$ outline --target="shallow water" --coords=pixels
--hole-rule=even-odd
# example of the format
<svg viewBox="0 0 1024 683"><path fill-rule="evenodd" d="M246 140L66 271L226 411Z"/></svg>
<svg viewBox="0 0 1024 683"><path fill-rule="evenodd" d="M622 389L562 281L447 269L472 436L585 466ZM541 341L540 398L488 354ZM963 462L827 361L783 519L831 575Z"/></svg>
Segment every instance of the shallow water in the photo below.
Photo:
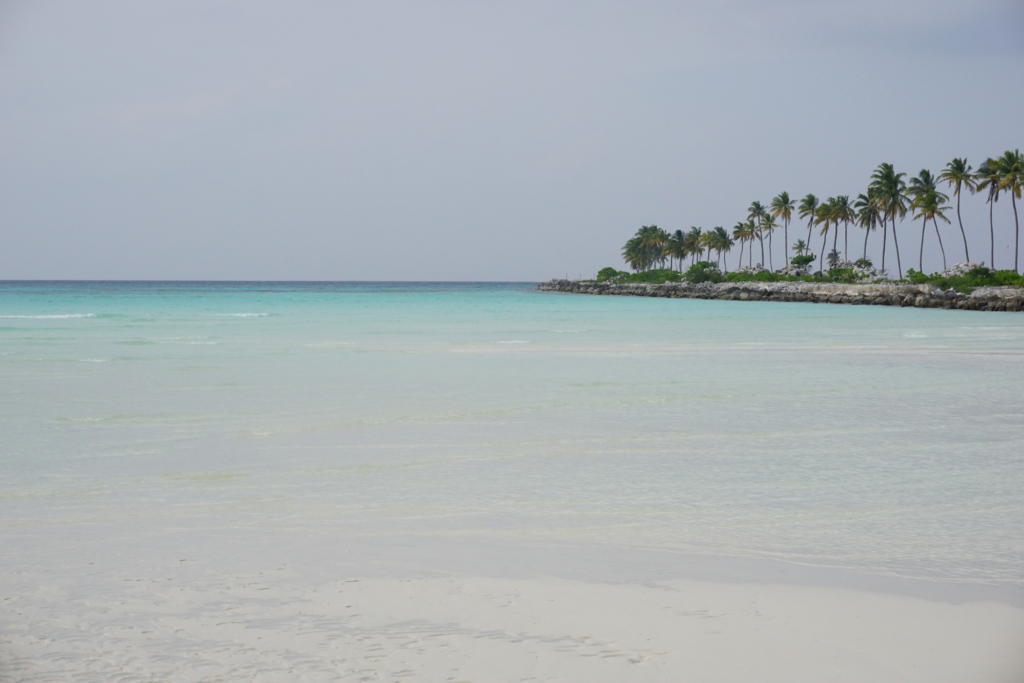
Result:
<svg viewBox="0 0 1024 683"><path fill-rule="evenodd" d="M142 561L141 553L219 552L237 557L314 554L350 543L368 564L386 545L525 544L638 548L701 556L760 558L926 581L986 584L1019 594L1024 582L1024 315L871 307L579 296L537 292L527 284L360 283L17 283L0 283L0 517L4 566L23 572L83 556Z"/></svg>

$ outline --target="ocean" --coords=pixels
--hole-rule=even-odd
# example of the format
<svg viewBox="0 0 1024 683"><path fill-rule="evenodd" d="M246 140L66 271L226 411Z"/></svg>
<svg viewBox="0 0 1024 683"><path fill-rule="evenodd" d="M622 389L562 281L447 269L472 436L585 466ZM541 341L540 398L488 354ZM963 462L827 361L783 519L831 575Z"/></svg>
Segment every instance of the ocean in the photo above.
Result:
<svg viewBox="0 0 1024 683"><path fill-rule="evenodd" d="M8 579L74 581L134 564L151 569L191 562L221 571L285 563L327 576L343 570L363 574L511 573L650 580L729 566L744 577L802 571L959 590L973 585L1018 602L1024 586L1024 315L879 307L584 296L537 292L530 283L122 282L2 282L0 290L0 552Z"/></svg>

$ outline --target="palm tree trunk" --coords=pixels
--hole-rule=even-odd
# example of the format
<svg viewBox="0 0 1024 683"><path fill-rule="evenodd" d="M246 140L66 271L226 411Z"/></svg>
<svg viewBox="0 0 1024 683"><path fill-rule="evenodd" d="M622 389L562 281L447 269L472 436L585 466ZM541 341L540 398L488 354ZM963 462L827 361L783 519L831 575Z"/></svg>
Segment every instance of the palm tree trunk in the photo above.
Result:
<svg viewBox="0 0 1024 683"><path fill-rule="evenodd" d="M866 254L868 242L868 238L870 233L870 226L865 228L865 234L863 254L863 259L866 260Z"/></svg>
<svg viewBox="0 0 1024 683"><path fill-rule="evenodd" d="M887 241L887 227L888 223L883 217L883 244L881 264L881 270L884 274L885 268L885 264Z"/></svg>
<svg viewBox="0 0 1024 683"><path fill-rule="evenodd" d="M788 266L790 262L789 252L788 233L788 225L789 219L787 218L784 222L784 245L785 265Z"/></svg>
<svg viewBox="0 0 1024 683"><path fill-rule="evenodd" d="M994 200L990 192L989 202L990 206L990 233L991 255L990 268L994 271L996 268L994 258L994 238L993 215L993 208Z"/></svg>
<svg viewBox="0 0 1024 683"><path fill-rule="evenodd" d="M1015 221L1015 245L1014 266L1014 270L1019 273L1020 272L1019 265L1019 254L1020 250L1019 245L1019 219L1015 199L1015 195L1013 189L1011 188L1010 193Z"/></svg>
<svg viewBox="0 0 1024 683"><path fill-rule="evenodd" d="M940 251L942 255L943 265L943 269L944 271L948 270L948 267L945 253L943 243L941 239L941 234L938 226L937 221L933 215L933 224L935 228L938 240L940 247Z"/></svg>
<svg viewBox="0 0 1024 683"><path fill-rule="evenodd" d="M824 251L826 247L827 243L827 237L828 225L826 222L825 233L823 239L822 247L819 262L819 266L821 274L824 275L825 271L824 264Z"/></svg>
<svg viewBox="0 0 1024 683"><path fill-rule="evenodd" d="M838 223L836 227L837 228L833 238L833 252L837 253L837 249L838 227Z"/></svg>
<svg viewBox="0 0 1024 683"><path fill-rule="evenodd" d="M898 267L899 279L903 279L900 254L898 243L898 239L896 230L895 217L894 213L892 217L893 231L894 243L896 254Z"/></svg>
<svg viewBox="0 0 1024 683"><path fill-rule="evenodd" d="M812 220L809 220L808 227L807 250L810 251L811 247L811 238L812 224Z"/></svg>
<svg viewBox="0 0 1024 683"><path fill-rule="evenodd" d="M768 251L769 269L772 271L774 271L772 256L773 243L772 238L772 232L769 232L769 247Z"/></svg>
<svg viewBox="0 0 1024 683"><path fill-rule="evenodd" d="M970 262L968 246L966 235L963 225L960 210L960 192L958 186L957 191L957 213L958 221L964 242L966 262Z"/></svg>
<svg viewBox="0 0 1024 683"><path fill-rule="evenodd" d="M925 231L927 223L927 218L923 218L919 255L919 271L923 274L923 250L925 234Z"/></svg>
<svg viewBox="0 0 1024 683"><path fill-rule="evenodd" d="M844 260L848 260L849 249L848 238L848 221L844 221Z"/></svg>
<svg viewBox="0 0 1024 683"><path fill-rule="evenodd" d="M737 270L742 269L742 258L743 254L744 242L740 239L740 246L738 262L737 266Z"/></svg>
<svg viewBox="0 0 1024 683"><path fill-rule="evenodd" d="M761 254L761 261L759 265L763 268L763 265L765 261L765 254L764 249L763 234L758 230L758 236L760 244Z"/></svg>

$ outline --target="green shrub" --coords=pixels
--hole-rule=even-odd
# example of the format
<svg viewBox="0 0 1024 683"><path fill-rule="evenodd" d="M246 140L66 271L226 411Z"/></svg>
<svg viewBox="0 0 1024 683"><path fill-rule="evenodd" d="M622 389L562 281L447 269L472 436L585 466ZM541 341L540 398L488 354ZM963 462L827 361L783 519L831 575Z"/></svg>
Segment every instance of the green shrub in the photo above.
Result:
<svg viewBox="0 0 1024 683"><path fill-rule="evenodd" d="M724 276L725 281L732 282L811 282L820 281L820 279L810 275L801 275L797 276L780 273L770 272L747 273L741 272L731 272Z"/></svg>
<svg viewBox="0 0 1024 683"><path fill-rule="evenodd" d="M691 266L682 277L690 283L713 282L719 282L723 281L723 275L718 269L717 265L711 262L704 261L700 261Z"/></svg>
<svg viewBox="0 0 1024 683"><path fill-rule="evenodd" d="M905 281L915 284L927 284L935 286L941 289L954 289L961 292L968 293L977 287L990 286L1009 286L1024 287L1024 277L1011 270L994 271L986 267L979 266L962 275L947 276L940 274L925 274L913 269L907 271Z"/></svg>
<svg viewBox="0 0 1024 683"><path fill-rule="evenodd" d="M833 268L827 272L827 279L833 282L848 283L854 283L858 281L853 269L845 268Z"/></svg>
<svg viewBox="0 0 1024 683"><path fill-rule="evenodd" d="M682 276L679 272L669 269L653 269L628 275L625 281L630 282L658 284L669 282L677 282L681 280Z"/></svg>
<svg viewBox="0 0 1024 683"><path fill-rule="evenodd" d="M618 277L628 277L629 273L622 271L620 271L612 267L606 267L597 272L596 279L599 282L603 282Z"/></svg>

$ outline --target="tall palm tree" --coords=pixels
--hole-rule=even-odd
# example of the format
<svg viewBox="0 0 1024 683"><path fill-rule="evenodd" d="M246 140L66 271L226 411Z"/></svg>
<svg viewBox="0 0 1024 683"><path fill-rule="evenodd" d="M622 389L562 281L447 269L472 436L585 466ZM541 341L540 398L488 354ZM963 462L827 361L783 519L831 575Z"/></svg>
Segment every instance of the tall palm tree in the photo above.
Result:
<svg viewBox="0 0 1024 683"><path fill-rule="evenodd" d="M632 270L639 271L643 269L644 265L644 252L639 238L635 236L627 240L622 249L622 257L625 263L627 263Z"/></svg>
<svg viewBox="0 0 1024 683"><path fill-rule="evenodd" d="M994 270L996 268L994 258L994 234L993 213L994 203L998 200L1000 188L999 182L998 163L995 159L989 158L979 165L975 178L975 191L986 191L987 196L986 200L989 205L989 211L991 259L989 266Z"/></svg>
<svg viewBox="0 0 1024 683"><path fill-rule="evenodd" d="M732 247L734 243L725 229L721 226L716 226L708 233L709 237L708 241L710 248L714 249L718 254L718 258L722 272L726 272L725 253Z"/></svg>
<svg viewBox="0 0 1024 683"><path fill-rule="evenodd" d="M789 262L788 226L792 217L795 207L795 202L790 197L787 192L783 191L777 195L771 200L770 207L772 217L781 220L784 228L784 249L785 261L788 266Z"/></svg>
<svg viewBox="0 0 1024 683"><path fill-rule="evenodd" d="M705 248L708 252L707 262L710 262L711 251L714 249L714 236L713 231L710 230L702 233L700 239L702 250L702 256L701 260L704 261L703 255L703 251Z"/></svg>
<svg viewBox="0 0 1024 683"><path fill-rule="evenodd" d="M769 270L774 271L772 252L772 236L774 229L778 226L775 220L770 214L766 213L761 216L759 227L759 231L762 235L767 234L769 239L768 256L769 266Z"/></svg>
<svg viewBox="0 0 1024 683"><path fill-rule="evenodd" d="M701 240L703 234L701 229L692 225L689 230L685 235L686 251L691 257L691 265L694 264L698 256L702 256L703 248Z"/></svg>
<svg viewBox="0 0 1024 683"><path fill-rule="evenodd" d="M669 234L654 224L639 228L633 238L627 241L622 250L623 259L635 270L648 270L659 262L663 264L667 255L666 248L669 238Z"/></svg>
<svg viewBox="0 0 1024 683"><path fill-rule="evenodd" d="M668 234L662 229L655 225L643 226L639 229L637 234L640 238L643 246L648 255L649 261L649 267L659 263L663 265L665 257L665 247L668 241Z"/></svg>
<svg viewBox="0 0 1024 683"><path fill-rule="evenodd" d="M953 158L939 174L939 180L951 186L957 200L956 205L957 217L965 248L965 261L970 263L969 250L960 210L961 189L965 188L973 193L975 190L976 184L971 165L967 163L966 158Z"/></svg>
<svg viewBox="0 0 1024 683"><path fill-rule="evenodd" d="M808 236L806 242L808 250L810 249L811 241L811 231L816 219L816 212L819 205L819 200L814 194L807 194L800 202L798 209L800 218L806 218L808 221Z"/></svg>
<svg viewBox="0 0 1024 683"><path fill-rule="evenodd" d="M928 169L922 169L916 177L911 178L908 193L911 199L911 208L915 211L914 218L922 218L922 228L919 252L919 269L923 274L923 252L925 233L928 221L933 220L943 259L943 270L947 270L947 263L936 218L940 217L948 223L949 221L943 211L950 208L944 204L948 199L947 195L937 190L935 178Z"/></svg>
<svg viewBox="0 0 1024 683"><path fill-rule="evenodd" d="M683 259L686 254L685 234L680 229L676 229L671 235L668 241L668 249L670 258L670 268L672 263L671 259L676 258L679 260L679 271L682 272Z"/></svg>
<svg viewBox="0 0 1024 683"><path fill-rule="evenodd" d="M892 164L887 162L879 165L872 174L870 187L874 189L880 203L885 219L891 220L898 267L899 279L903 277L896 227L896 216L903 218L907 211L907 204L906 185L903 179L906 173L896 173ZM882 270L885 270L885 259L886 237L884 228L883 235Z"/></svg>
<svg viewBox="0 0 1024 683"><path fill-rule="evenodd" d="M824 254L827 243L827 238L830 226L834 219L835 215L835 198L831 197L820 205L817 210L817 214L816 223L824 226L821 231L823 239L821 253L819 260L819 265L823 274L824 272Z"/></svg>
<svg viewBox="0 0 1024 683"><path fill-rule="evenodd" d="M857 197L853 205L857 213L856 220L858 225L865 230L863 253L862 259L867 259L867 250L868 238L871 231L874 230L881 221L881 214L879 210L877 201L867 194L861 193Z"/></svg>
<svg viewBox="0 0 1024 683"><path fill-rule="evenodd" d="M737 271L742 267L742 259L744 246L748 239L748 235L745 222L737 222L734 226L732 236L734 242L738 242L740 246L738 262L737 263Z"/></svg>
<svg viewBox="0 0 1024 683"><path fill-rule="evenodd" d="M753 222L756 226L760 227L760 220L766 213L764 206L758 201L752 202L748 208L747 218ZM764 253L763 234L758 229L757 236L760 242L761 254L761 264L763 268L765 260Z"/></svg>
<svg viewBox="0 0 1024 683"><path fill-rule="evenodd" d="M998 179L999 189L1009 193L1013 210L1015 222L1014 267L1015 272L1020 272L1019 264L1020 242L1019 219L1016 204L1016 199L1021 197L1024 184L1024 156L1019 150L1007 151L997 160L999 180Z"/></svg>
<svg viewBox="0 0 1024 683"><path fill-rule="evenodd" d="M840 195L835 198L833 209L833 217L836 223L836 229L833 246L833 250L836 250L836 239L838 236L838 222L844 223L844 249L843 256L844 260L849 260L848 229L849 222L856 219L856 214L850 202L849 196L845 195Z"/></svg>

